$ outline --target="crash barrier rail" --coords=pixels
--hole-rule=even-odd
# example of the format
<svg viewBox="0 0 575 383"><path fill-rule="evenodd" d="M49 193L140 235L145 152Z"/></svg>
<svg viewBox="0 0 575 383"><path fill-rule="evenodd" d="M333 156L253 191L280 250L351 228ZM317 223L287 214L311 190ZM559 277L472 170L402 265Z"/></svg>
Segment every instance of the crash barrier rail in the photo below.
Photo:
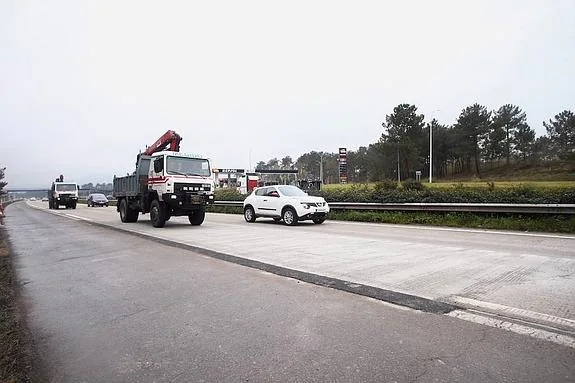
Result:
<svg viewBox="0 0 575 383"><path fill-rule="evenodd" d="M491 203L368 203L346 202L329 202L330 210L367 210L390 211L413 211L452 212L495 213L546 214L575 214L575 204L513 204ZM213 205L222 206L243 207L243 201L215 201Z"/></svg>

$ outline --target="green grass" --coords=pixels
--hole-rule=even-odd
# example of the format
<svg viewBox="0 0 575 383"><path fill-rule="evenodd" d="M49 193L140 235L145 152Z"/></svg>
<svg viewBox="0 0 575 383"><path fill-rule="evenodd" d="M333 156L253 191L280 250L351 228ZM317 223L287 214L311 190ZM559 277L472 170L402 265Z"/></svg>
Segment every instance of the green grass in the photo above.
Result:
<svg viewBox="0 0 575 383"><path fill-rule="evenodd" d="M564 188L571 188L575 189L575 181L468 181L464 182L454 181L442 181L431 183L431 184L426 181L421 183L426 187L433 189L447 189L456 187L477 188L481 189L483 188L487 189L491 187L490 182L492 182L495 188L510 188L523 187L525 186L540 190ZM373 190L376 183L352 183L348 184L329 184L323 185L322 190L327 191L331 191L344 190L355 187L366 188L369 190Z"/></svg>
<svg viewBox="0 0 575 383"><path fill-rule="evenodd" d="M507 230L542 232L575 233L575 217L571 216L547 215L490 214L458 213L407 212L353 211L332 211L328 219L348 221L371 222L397 224L414 224L436 226L461 227L472 228Z"/></svg>
<svg viewBox="0 0 575 383"><path fill-rule="evenodd" d="M495 188L511 188L525 186L537 189L569 188L575 188L575 181L492 181ZM451 188L455 185L460 185L464 187L481 188L490 188L490 183L486 181L469 181L467 182L438 182L430 184L426 182L425 185L431 188Z"/></svg>

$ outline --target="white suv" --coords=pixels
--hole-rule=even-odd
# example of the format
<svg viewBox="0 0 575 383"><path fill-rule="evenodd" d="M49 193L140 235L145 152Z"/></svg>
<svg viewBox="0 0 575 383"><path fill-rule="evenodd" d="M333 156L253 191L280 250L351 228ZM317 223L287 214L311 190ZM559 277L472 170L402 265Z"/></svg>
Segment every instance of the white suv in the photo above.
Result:
<svg viewBox="0 0 575 383"><path fill-rule="evenodd" d="M323 223L326 219L330 209L326 201L321 197L310 196L300 189L294 186L286 185L277 185L255 188L253 191L244 201L243 205L244 211L244 217L247 222L253 222L259 217L270 217L277 221L283 220L286 225L296 225L298 221L311 220L317 224Z"/></svg>

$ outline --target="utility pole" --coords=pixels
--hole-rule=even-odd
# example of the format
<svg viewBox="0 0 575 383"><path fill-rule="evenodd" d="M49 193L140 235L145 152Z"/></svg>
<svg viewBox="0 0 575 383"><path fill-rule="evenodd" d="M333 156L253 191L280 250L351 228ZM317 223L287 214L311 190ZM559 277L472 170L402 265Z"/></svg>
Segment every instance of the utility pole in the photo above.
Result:
<svg viewBox="0 0 575 383"><path fill-rule="evenodd" d="M429 182L431 185L432 181L433 161L432 150L432 136L433 122L433 118L429 126L430 130L429 135L430 133L429 150Z"/></svg>
<svg viewBox="0 0 575 383"><path fill-rule="evenodd" d="M440 111L438 108L431 113L432 118L430 123L429 146L429 183L432 183L433 159L432 154L432 132L434 117L435 112Z"/></svg>
<svg viewBox="0 0 575 383"><path fill-rule="evenodd" d="M401 183L400 170L400 161L399 150L399 146L397 146L397 167L398 183Z"/></svg>
<svg viewBox="0 0 575 383"><path fill-rule="evenodd" d="M325 153L321 152L320 155L320 182L322 186L323 184L323 154Z"/></svg>

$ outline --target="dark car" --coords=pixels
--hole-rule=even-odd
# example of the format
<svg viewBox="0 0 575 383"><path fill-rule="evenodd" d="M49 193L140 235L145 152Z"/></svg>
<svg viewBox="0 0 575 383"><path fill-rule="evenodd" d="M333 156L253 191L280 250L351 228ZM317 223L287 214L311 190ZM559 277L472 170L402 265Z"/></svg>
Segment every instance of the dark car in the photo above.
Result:
<svg viewBox="0 0 575 383"><path fill-rule="evenodd" d="M104 194L97 193L93 193L88 196L87 202L87 206L89 207L102 206L106 206L106 208L109 204L108 200Z"/></svg>

